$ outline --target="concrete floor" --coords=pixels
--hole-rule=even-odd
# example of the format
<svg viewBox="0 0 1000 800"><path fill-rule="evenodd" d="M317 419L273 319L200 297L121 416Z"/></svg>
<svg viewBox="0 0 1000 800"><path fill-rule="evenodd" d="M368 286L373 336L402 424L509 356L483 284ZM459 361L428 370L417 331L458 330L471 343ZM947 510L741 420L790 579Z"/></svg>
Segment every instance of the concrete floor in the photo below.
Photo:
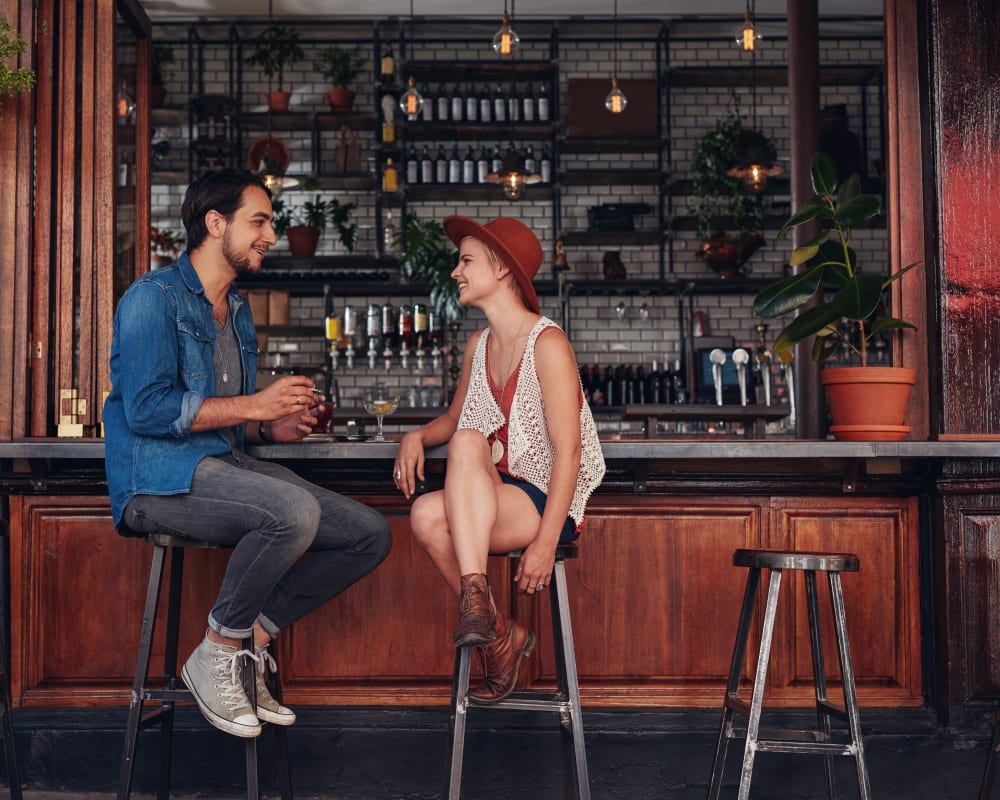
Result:
<svg viewBox="0 0 1000 800"><path fill-rule="evenodd" d="M447 712L443 709L366 709L304 710L289 736L296 799L303 800L428 800L441 797L447 745ZM631 800L691 800L705 798L715 744L717 713L656 711L592 712L584 716L592 798ZM988 750L983 735L947 736L936 730L927 711L862 713L873 796L879 800L963 800L975 798ZM559 736L553 719L506 711L470 714L463 788L467 800L545 800L563 797ZM111 711L73 727L74 711L67 711L71 718L53 726L53 715L35 720L15 718L23 784L27 800L94 800L114 795L124 717ZM173 785L176 800L228 800L242 795L243 751L239 741L208 728L193 710L183 709L177 724ZM826 797L818 757L762 753L757 756L751 797L774 800L808 800ZM154 790L157 735L144 733L136 762L136 800L149 800ZM271 738L266 731L260 742L264 796L278 797ZM839 797L858 796L853 761L840 757L836 762ZM723 797L735 797L742 745L734 741L730 751ZM809 724L806 717L774 720L774 724Z"/></svg>

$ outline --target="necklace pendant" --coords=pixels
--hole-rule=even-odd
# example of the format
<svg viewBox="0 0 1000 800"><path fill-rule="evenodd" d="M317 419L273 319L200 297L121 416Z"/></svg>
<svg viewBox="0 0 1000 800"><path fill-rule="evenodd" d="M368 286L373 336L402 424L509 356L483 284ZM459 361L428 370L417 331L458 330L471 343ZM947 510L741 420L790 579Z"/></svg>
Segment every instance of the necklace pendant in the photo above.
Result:
<svg viewBox="0 0 1000 800"><path fill-rule="evenodd" d="M223 371L222 379L224 383L228 383L229 378L228 373L227 371Z"/></svg>
<svg viewBox="0 0 1000 800"><path fill-rule="evenodd" d="M504 453L504 445L497 439L495 439L491 447L491 455L494 464L498 464Z"/></svg>

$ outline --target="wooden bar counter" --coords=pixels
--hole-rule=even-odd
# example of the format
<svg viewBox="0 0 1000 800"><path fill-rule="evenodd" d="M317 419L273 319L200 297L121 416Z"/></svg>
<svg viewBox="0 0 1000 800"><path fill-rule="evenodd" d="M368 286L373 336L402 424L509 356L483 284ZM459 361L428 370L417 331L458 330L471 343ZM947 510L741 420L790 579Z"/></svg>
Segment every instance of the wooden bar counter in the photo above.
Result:
<svg viewBox="0 0 1000 800"><path fill-rule="evenodd" d="M901 707L955 703L946 653L959 649L985 695L992 689L989 665L971 669L970 635L950 627L956 599L948 594L952 556L945 532L962 524L949 521L949 497L976 496L975 523L999 517L998 442L869 442L611 439L604 444L608 477L591 501L578 560L567 565L583 701L590 706L716 706L722 694L746 572L730 565L735 548L756 547L855 552L862 570L843 577L860 700L863 705ZM26 706L119 706L127 703L151 550L142 540L119 538L112 527L103 476L103 442L46 440L0 443L0 484L9 504L12 677L15 703ZM451 636L457 605L408 531L408 505L389 479L397 445L330 441L252 447L253 455L285 462L305 476L374 506L390 519L394 535L393 551L377 571L281 636L280 655L286 699L293 705L430 705L447 703L453 659ZM811 666L801 578L795 578L778 623L769 690L772 705L804 706L811 691ZM187 558L181 650L186 653L199 640L229 553L191 551ZM511 594L507 560L498 559L489 567L497 601L540 632L539 645L523 679L530 685L551 686L555 680L548 615L540 602ZM428 453L428 487L442 485L446 451L440 447Z"/></svg>

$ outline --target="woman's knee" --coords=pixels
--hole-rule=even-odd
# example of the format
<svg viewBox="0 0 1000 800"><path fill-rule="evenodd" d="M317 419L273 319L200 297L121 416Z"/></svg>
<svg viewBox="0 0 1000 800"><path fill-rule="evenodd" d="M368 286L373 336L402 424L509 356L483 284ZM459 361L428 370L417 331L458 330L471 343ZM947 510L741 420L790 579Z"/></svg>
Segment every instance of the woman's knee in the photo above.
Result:
<svg viewBox="0 0 1000 800"><path fill-rule="evenodd" d="M411 505L410 518L410 527L417 542L425 549L430 549L435 543L448 536L448 525L443 502L443 496L441 492L435 492L430 494L418 496Z"/></svg>
<svg viewBox="0 0 1000 800"><path fill-rule="evenodd" d="M448 444L448 460L449 468L453 469L459 463L463 469L474 467L479 464L493 464L490 455L490 449L486 439L480 432L472 429L458 429L452 436Z"/></svg>

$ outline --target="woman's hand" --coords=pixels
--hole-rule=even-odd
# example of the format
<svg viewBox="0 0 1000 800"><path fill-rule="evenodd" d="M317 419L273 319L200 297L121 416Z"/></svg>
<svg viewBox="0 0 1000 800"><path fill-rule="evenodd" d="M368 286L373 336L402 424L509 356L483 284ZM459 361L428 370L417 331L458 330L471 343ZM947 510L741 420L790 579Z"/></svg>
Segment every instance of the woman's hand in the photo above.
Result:
<svg viewBox="0 0 1000 800"><path fill-rule="evenodd" d="M418 429L406 434L402 437L393 468L393 478L396 485L408 500L416 491L417 481L425 481L424 468L425 455L422 432Z"/></svg>
<svg viewBox="0 0 1000 800"><path fill-rule="evenodd" d="M524 549L514 579L519 592L530 594L543 589L549 584L555 561L555 548L544 544L537 539Z"/></svg>

